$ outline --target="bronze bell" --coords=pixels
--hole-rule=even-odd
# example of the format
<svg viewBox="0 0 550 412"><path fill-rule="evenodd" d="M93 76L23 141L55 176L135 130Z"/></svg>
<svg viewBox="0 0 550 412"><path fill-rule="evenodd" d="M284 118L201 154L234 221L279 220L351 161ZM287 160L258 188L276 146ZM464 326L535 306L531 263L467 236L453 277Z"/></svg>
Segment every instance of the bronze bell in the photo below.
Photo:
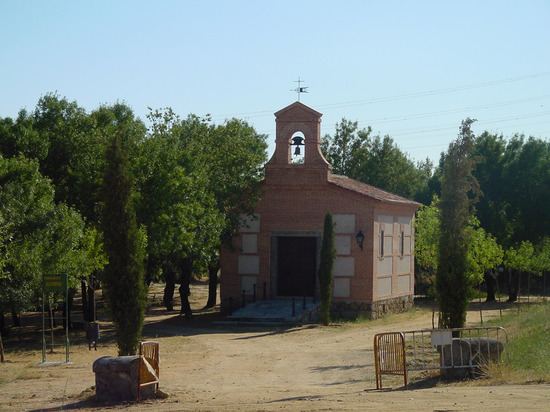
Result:
<svg viewBox="0 0 550 412"><path fill-rule="evenodd" d="M300 146L305 144L303 142L304 140L305 139L300 136L296 136L292 138L293 143L290 144L296 146L296 148L294 154L295 155L300 155L301 153Z"/></svg>

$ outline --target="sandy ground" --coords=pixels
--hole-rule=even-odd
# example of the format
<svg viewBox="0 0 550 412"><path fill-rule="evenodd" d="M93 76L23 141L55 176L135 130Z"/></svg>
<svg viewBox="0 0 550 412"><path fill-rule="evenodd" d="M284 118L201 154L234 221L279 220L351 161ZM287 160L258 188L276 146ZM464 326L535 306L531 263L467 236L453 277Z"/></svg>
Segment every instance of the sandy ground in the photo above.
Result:
<svg viewBox="0 0 550 412"><path fill-rule="evenodd" d="M299 411L400 410L459 411L550 410L550 384L503 385L490 386L482 380L456 384L441 384L434 380L420 380L413 378L409 390L403 390L401 377L385 381L393 390L377 391L374 374L373 337L378 332L431 328L432 314L427 312L417 316L399 315L385 321L346 324L324 327L313 325L289 328L275 328L212 326L208 319L217 315L206 313L202 321L199 313L196 320L186 321L174 313L167 314L159 306L148 314L144 335L159 341L161 350L161 389L170 394L170 398L112 405L93 403L93 383L92 362L101 356L117 354L106 324L98 351L89 351L87 344L76 336L72 337L71 364L52 366L36 366L41 360L41 352L8 353L7 361L0 365L0 410L105 410L130 409L134 410L229 411L269 411L282 410ZM199 308L204 290L195 288L194 293L197 299L192 308ZM479 312L470 312L469 321L479 321ZM65 356L61 354L48 356L48 361ZM499 314L486 312L484 318ZM6 378L17 373L17 379Z"/></svg>

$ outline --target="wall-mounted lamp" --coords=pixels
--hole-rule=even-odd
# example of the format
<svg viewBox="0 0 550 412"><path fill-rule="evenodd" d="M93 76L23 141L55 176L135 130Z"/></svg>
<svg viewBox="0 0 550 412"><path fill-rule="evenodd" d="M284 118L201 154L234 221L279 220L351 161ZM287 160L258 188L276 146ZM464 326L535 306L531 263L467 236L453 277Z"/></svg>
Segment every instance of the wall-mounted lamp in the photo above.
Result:
<svg viewBox="0 0 550 412"><path fill-rule="evenodd" d="M359 246L362 251L363 249L363 244L365 237L362 231L360 229L359 231L356 235L356 241Z"/></svg>

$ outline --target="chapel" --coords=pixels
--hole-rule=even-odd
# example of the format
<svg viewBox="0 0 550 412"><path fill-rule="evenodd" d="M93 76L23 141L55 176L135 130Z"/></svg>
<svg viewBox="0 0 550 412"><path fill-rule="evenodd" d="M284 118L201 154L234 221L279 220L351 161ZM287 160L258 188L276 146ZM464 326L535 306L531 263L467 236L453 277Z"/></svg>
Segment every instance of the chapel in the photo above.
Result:
<svg viewBox="0 0 550 412"><path fill-rule="evenodd" d="M258 299L280 299L294 297L319 298L319 282L317 277L324 220L327 210L332 214L335 225L335 258L332 291L332 311L350 317L361 315L375 319L389 312L400 312L412 308L414 292L414 240L413 219L419 203L349 178L331 173L331 166L321 152L321 113L298 101L275 113L276 125L276 145L273 155L265 165L265 177L261 184L262 196L252 216L242 216L241 223L231 245L223 248L221 255L220 295L222 312L232 311L231 305L252 294Z"/></svg>

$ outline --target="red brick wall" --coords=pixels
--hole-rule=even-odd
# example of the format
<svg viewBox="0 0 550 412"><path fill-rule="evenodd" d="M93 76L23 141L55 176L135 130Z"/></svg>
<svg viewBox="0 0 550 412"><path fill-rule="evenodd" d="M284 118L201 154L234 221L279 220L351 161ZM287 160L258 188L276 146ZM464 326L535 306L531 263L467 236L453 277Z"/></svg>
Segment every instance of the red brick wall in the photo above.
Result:
<svg viewBox="0 0 550 412"><path fill-rule="evenodd" d="M301 165L293 165L294 170L285 169L271 170L272 178L279 184L271 184L266 181L262 186L264 196L254 211L260 216L260 231L258 235L258 254L260 258L260 272L257 279L257 284L262 286L265 281L270 289L270 261L271 233L275 231L315 231L322 232L325 214L328 210L333 214L355 214L355 230L352 234L351 255L355 260L355 275L350 277L351 287L351 294L349 298L340 298L340 300L357 301L373 301L382 299L376 298L374 276L376 268L376 258L378 251L378 239L374 229L375 215L382 214L413 217L414 211L409 207L385 205L375 200L328 183L322 184L315 183L310 185L299 171ZM238 298L241 292L241 282L238 273L238 257L242 236L237 236L232 240L236 252L224 251L222 258L222 283L221 292L222 298L231 296ZM355 234L361 229L366 238L362 252L355 241Z"/></svg>

